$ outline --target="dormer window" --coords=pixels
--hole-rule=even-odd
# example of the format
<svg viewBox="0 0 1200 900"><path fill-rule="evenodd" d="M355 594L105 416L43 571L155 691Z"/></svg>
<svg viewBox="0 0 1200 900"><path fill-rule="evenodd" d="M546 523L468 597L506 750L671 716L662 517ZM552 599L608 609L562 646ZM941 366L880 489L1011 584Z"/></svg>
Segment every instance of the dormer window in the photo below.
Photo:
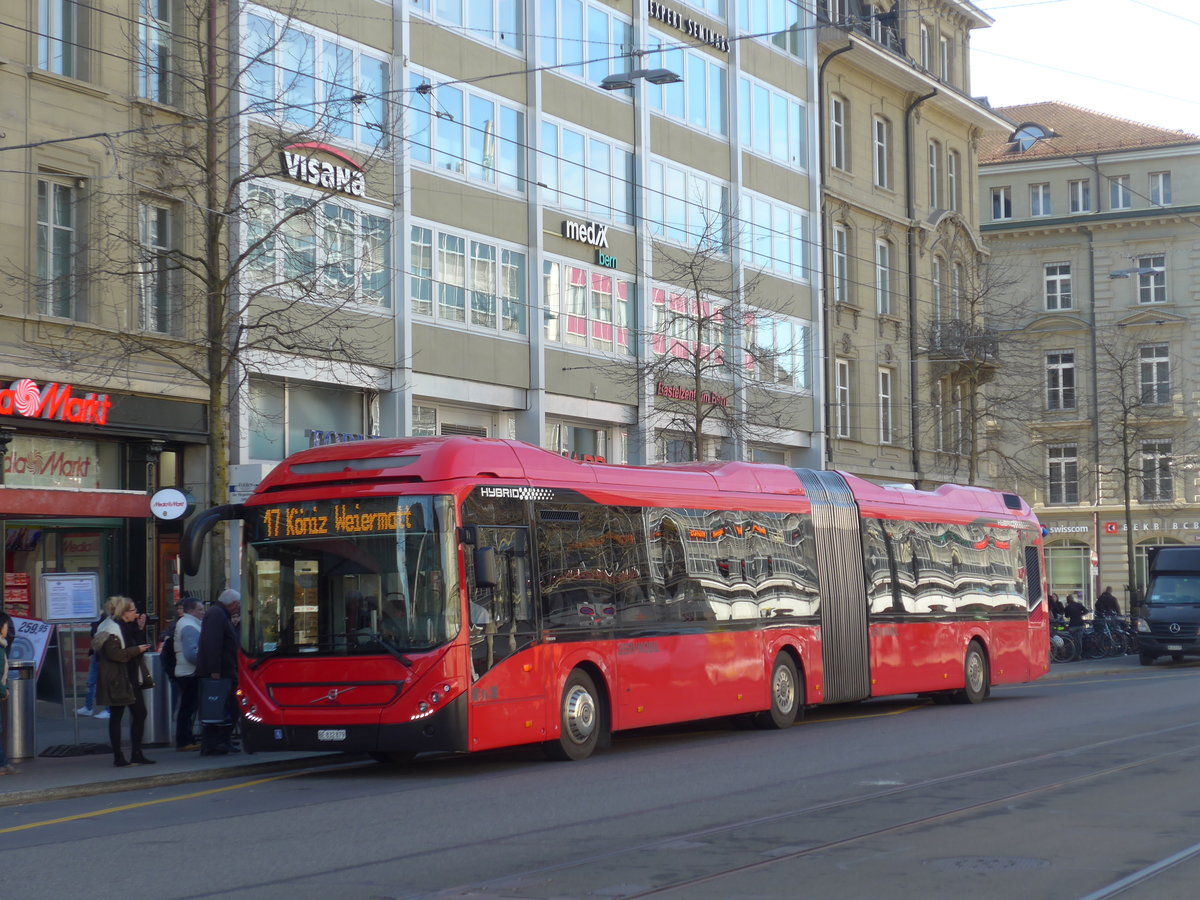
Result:
<svg viewBox="0 0 1200 900"><path fill-rule="evenodd" d="M1026 123L1013 132L1009 139L1010 152L1023 153L1031 149L1038 141L1057 136L1055 133L1035 123Z"/></svg>

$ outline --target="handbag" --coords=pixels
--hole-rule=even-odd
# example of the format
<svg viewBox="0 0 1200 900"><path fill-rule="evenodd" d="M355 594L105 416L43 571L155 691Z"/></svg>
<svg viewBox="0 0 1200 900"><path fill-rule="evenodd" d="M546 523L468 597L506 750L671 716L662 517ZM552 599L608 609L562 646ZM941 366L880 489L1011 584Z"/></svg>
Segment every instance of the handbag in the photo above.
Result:
<svg viewBox="0 0 1200 900"><path fill-rule="evenodd" d="M232 688L232 679L219 678L221 679L204 678L200 680L200 691L198 715L200 723L209 725L224 724L228 721L227 712L228 702Z"/></svg>
<svg viewBox="0 0 1200 900"><path fill-rule="evenodd" d="M140 689L145 690L153 688L156 684L149 672L145 661L145 657L141 656L139 659L141 674L141 680Z"/></svg>

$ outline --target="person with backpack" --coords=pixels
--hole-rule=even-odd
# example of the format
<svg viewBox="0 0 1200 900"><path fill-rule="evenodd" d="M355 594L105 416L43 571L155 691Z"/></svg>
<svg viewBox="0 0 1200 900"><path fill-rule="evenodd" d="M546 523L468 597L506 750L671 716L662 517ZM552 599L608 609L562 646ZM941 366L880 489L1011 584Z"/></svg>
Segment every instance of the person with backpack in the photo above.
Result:
<svg viewBox="0 0 1200 900"><path fill-rule="evenodd" d="M176 717L175 742L177 752L197 751L200 747L193 730L193 720L199 703L199 679L196 669L204 608L202 601L193 597L187 597L181 603L182 614L173 625L172 643L173 647L172 677L178 689L179 701Z"/></svg>
<svg viewBox="0 0 1200 900"><path fill-rule="evenodd" d="M176 663L175 632L178 624L183 614L184 603L187 597L177 600L175 606L175 617L166 627L163 632L159 650L163 670L167 677L171 686L170 696L173 716L179 707L181 688L177 681L175 673Z"/></svg>

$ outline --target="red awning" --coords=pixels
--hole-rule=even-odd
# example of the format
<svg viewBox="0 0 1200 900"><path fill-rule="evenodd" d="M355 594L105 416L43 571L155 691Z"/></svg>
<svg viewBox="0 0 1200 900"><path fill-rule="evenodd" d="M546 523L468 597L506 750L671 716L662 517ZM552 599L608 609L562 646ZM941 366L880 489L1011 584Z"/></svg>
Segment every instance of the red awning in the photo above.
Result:
<svg viewBox="0 0 1200 900"><path fill-rule="evenodd" d="M61 516L150 518L150 497L147 493L137 492L34 488L25 488L0 486L0 516Z"/></svg>

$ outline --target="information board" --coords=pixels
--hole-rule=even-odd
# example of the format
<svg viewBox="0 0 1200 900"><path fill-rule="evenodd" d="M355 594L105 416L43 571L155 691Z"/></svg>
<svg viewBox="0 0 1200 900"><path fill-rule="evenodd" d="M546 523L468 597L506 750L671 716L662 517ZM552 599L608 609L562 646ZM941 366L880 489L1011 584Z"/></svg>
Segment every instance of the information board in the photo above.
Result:
<svg viewBox="0 0 1200 900"><path fill-rule="evenodd" d="M46 612L45 621L54 623L75 622L90 622L98 617L99 604L98 589L98 576L94 573L49 573L41 575L42 589L46 602Z"/></svg>

